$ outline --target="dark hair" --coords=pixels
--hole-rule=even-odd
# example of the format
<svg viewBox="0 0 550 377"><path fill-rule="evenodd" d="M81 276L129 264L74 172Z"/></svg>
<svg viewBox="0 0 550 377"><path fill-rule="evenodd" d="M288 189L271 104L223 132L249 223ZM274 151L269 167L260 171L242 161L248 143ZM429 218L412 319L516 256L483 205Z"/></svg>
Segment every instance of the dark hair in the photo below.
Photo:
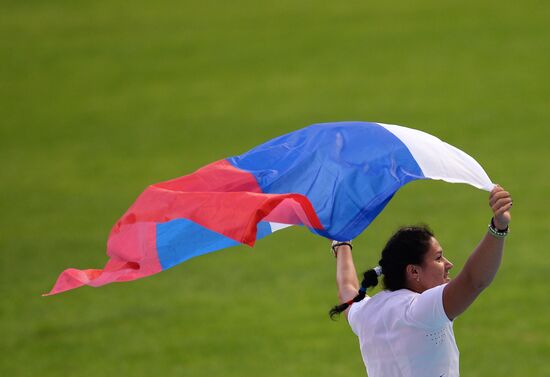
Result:
<svg viewBox="0 0 550 377"><path fill-rule="evenodd" d="M430 247L430 240L434 236L432 231L425 225L415 226L401 227L388 241L382 251L379 263L382 269L384 288L391 291L395 291L401 289L406 288L406 265L413 264L419 265L423 263L424 256ZM333 320L335 315L345 311L352 303L361 301L365 296L367 288L375 287L378 283L378 277L374 269L370 269L363 273L363 278L358 295L349 301L333 307L328 313Z"/></svg>

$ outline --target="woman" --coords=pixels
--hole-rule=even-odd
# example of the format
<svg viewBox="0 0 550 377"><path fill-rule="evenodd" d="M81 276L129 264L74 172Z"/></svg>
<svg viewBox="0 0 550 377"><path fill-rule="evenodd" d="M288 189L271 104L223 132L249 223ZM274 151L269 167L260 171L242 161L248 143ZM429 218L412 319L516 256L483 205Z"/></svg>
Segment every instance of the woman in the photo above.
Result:
<svg viewBox="0 0 550 377"><path fill-rule="evenodd" d="M499 267L503 253L504 239L508 232L512 202L510 194L498 185L490 193L489 203L494 215L487 233L473 252L456 278L450 279L449 272L454 265L446 259L439 243L427 227L404 227L394 234L384 248L378 266L365 272L363 280L359 285L352 257L350 242L333 242L333 252L337 260L337 283L340 304L331 310L331 318L343 311L353 331L359 338L361 351L369 377L407 376L422 377L450 377L459 376L459 355L453 332L453 320L467 309L485 288L489 286ZM366 288L377 286L379 276L383 276L384 290L372 297L365 295Z"/></svg>

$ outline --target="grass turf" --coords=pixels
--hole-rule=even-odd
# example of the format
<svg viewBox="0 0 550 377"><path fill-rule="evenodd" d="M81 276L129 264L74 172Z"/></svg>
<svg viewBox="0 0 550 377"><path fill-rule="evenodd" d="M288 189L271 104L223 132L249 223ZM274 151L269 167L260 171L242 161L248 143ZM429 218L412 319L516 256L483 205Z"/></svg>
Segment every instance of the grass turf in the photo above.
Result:
<svg viewBox="0 0 550 377"><path fill-rule="evenodd" d="M201 257L147 279L95 289L86 288L42 299L64 267L99 268L105 263L105 241L111 226L147 184L183 175L214 160L242 152L267 139L316 122L343 120L383 121L418 128L434 134L476 156L494 180L512 191L515 201L512 229L504 262L496 281L454 326L461 353L461 373L466 376L541 376L550 374L550 310L547 277L550 267L545 249L550 242L548 217L549 95L548 5L533 0L520 3L488 1L411 3L400 1L389 4L354 1L335 2L283 1L267 4L250 1L222 2L136 2L4 1L0 7L0 146L1 168L2 330L0 374L10 376L184 375L189 376L335 376L365 373L356 340L344 321L329 322L326 310L335 303L334 266L325 241L302 229L284 230L258 243L254 250L239 247ZM374 224L356 241L355 258L359 270L374 265L384 241L399 224L429 222L458 270L483 233L490 214L484 193L466 186L417 181L402 189Z"/></svg>

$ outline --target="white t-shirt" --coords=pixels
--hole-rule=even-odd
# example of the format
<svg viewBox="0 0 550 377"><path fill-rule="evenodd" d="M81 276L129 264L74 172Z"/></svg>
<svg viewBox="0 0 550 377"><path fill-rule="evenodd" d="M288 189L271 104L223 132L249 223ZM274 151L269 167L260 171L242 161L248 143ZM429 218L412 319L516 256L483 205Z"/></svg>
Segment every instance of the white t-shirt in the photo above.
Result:
<svg viewBox="0 0 550 377"><path fill-rule="evenodd" d="M359 338L361 352L369 377L459 377L459 353L455 340L452 324L444 312L442 296L445 285L439 285L420 294L404 289L392 292L386 290L352 305L348 314L348 321L353 331Z"/></svg>

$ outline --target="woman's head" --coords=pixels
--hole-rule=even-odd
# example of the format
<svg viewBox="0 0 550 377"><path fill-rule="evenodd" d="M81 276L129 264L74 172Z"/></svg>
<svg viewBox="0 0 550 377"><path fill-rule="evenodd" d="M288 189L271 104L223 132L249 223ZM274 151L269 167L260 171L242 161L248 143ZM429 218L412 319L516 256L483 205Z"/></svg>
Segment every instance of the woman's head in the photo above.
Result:
<svg viewBox="0 0 550 377"><path fill-rule="evenodd" d="M443 251L438 241L433 236L430 241L430 246L427 252L424 254L423 261L419 266L413 265L408 265L406 271L408 279L408 284L407 288L417 292L422 292L426 290L448 282L450 281L448 271L453 268L453 264L443 256Z"/></svg>
<svg viewBox="0 0 550 377"><path fill-rule="evenodd" d="M393 291L405 288L420 292L444 283L448 281L448 271L453 265L443 257L441 248L432 231L426 226L401 227L388 241L382 252L381 258L379 262L384 275L383 282L386 289Z"/></svg>

